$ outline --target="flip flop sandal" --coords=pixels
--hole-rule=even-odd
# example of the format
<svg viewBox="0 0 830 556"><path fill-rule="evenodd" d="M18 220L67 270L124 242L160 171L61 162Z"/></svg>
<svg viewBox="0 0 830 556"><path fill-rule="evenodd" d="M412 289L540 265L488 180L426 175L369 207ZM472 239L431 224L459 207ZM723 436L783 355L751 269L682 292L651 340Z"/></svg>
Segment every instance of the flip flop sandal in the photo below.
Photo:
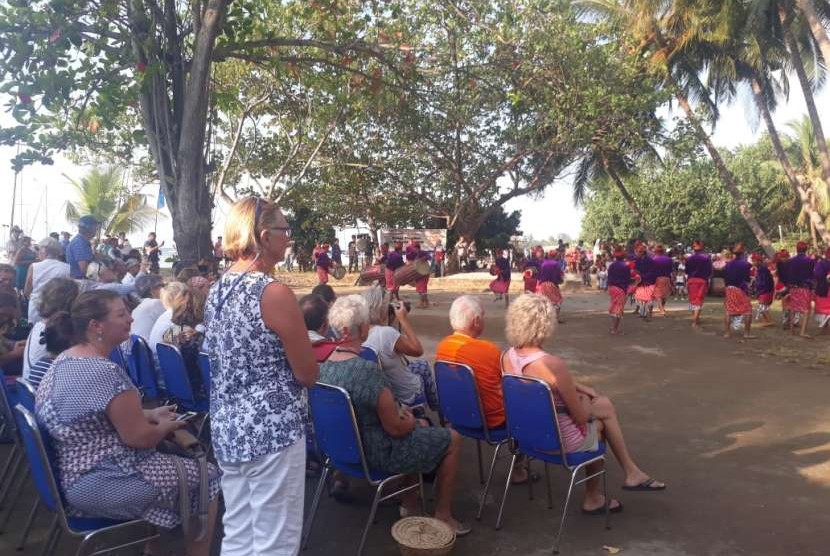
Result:
<svg viewBox="0 0 830 556"><path fill-rule="evenodd" d="M511 480L511 485L523 485L527 484L529 478L533 483L537 483L541 480L541 476L535 472L530 472L527 478L522 481L516 482Z"/></svg>
<svg viewBox="0 0 830 556"><path fill-rule="evenodd" d="M612 499L611 504L608 510L610 514L617 514L623 512L623 505L619 501ZM586 515L595 516L605 515L605 509L602 505L601 507L591 510L582 509L582 513ZM617 506L612 504L617 501Z"/></svg>
<svg viewBox="0 0 830 556"><path fill-rule="evenodd" d="M666 489L666 485L651 487L657 480L650 478L637 485L633 486L622 485L622 490L643 492L656 491L661 491Z"/></svg>
<svg viewBox="0 0 830 556"><path fill-rule="evenodd" d="M459 521L457 526L455 530L456 538L463 537L471 533L472 527L468 524L464 522Z"/></svg>

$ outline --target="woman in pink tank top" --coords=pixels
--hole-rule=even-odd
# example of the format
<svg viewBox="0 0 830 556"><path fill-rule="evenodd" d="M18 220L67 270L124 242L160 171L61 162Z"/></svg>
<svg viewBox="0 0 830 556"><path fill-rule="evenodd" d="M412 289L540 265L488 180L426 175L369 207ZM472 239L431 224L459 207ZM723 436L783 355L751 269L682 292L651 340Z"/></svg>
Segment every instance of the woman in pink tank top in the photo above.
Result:
<svg viewBox="0 0 830 556"><path fill-rule="evenodd" d="M594 450L598 440L604 437L626 476L622 489L645 492L665 490L666 485L651 478L638 467L627 448L614 406L607 397L600 396L591 388L575 381L563 360L545 352L542 347L543 343L553 335L556 321L555 309L547 298L533 294L525 294L509 307L506 317L506 338L511 347L502 359L504 372L541 379L551 386L557 410L562 442L567 452ZM605 501L601 492L599 477L586 482L586 492L582 507L585 513L603 515ZM589 475L601 470L602 463L598 463L587 466L586 471ZM619 501L613 499L610 503L610 511L618 512L623 509Z"/></svg>

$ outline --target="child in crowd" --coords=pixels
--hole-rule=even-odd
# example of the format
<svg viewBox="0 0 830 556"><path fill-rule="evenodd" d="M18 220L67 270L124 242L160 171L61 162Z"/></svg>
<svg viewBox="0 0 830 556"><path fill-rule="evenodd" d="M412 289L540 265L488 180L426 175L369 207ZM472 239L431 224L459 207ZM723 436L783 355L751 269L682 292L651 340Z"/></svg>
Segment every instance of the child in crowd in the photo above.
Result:
<svg viewBox="0 0 830 556"><path fill-rule="evenodd" d="M601 290L607 290L608 286L608 273L606 263L604 257L598 257L595 267L597 276L597 288Z"/></svg>
<svg viewBox="0 0 830 556"><path fill-rule="evenodd" d="M688 296L686 285L687 277L685 271L685 265L682 258L677 266L674 277L675 293L674 300L685 300Z"/></svg>

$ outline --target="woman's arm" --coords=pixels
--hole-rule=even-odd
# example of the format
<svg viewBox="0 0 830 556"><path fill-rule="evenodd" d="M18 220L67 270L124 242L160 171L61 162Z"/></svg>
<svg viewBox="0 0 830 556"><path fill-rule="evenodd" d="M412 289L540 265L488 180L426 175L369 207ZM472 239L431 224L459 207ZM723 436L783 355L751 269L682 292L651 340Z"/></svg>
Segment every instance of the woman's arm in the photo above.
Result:
<svg viewBox="0 0 830 556"><path fill-rule="evenodd" d="M417 357L423 355L424 350L408 319L408 313L402 303L399 308L394 311L401 326L401 334L395 344L394 351L399 354Z"/></svg>
<svg viewBox="0 0 830 556"><path fill-rule="evenodd" d="M540 378L549 384L552 388L556 388L572 419L579 424L584 424L591 418L590 407L585 396L581 394L564 361L557 357L547 355L538 361L530 364L527 368L527 374Z"/></svg>
<svg viewBox="0 0 830 556"><path fill-rule="evenodd" d="M171 420L162 420L153 424L144 413L137 390L130 389L115 396L109 403L106 410L108 416L123 442L130 447L140 449L148 449L153 448L170 433L184 426L186 422Z"/></svg>
<svg viewBox="0 0 830 556"><path fill-rule="evenodd" d="M309 387L314 385L319 375L319 369L307 333L305 325L296 297L291 289L281 283L273 282L266 287L262 295L261 304L262 317L265 325L279 336L283 344L288 361L291 366L295 379L304 386Z"/></svg>
<svg viewBox="0 0 830 556"><path fill-rule="evenodd" d="M404 437L415 429L416 423L414 416L409 412L400 413L398 406L389 388L383 388L378 398L377 407L377 413L384 431L390 436L397 438Z"/></svg>
<svg viewBox="0 0 830 556"><path fill-rule="evenodd" d="M33 286L33 266L35 265L30 265L28 269L25 283L24 288L24 294L26 297L30 297L32 292Z"/></svg>

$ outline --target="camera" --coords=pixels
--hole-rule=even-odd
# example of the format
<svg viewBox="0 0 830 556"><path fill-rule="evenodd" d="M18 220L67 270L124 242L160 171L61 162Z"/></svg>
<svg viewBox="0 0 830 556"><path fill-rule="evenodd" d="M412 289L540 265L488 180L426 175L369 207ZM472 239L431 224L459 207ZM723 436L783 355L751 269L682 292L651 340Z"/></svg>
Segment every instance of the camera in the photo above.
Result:
<svg viewBox="0 0 830 556"><path fill-rule="evenodd" d="M407 301L401 302L390 302L388 308L389 322L391 323L395 318L395 313L396 309L400 307L401 303L405 308L408 314L411 310L411 303Z"/></svg>

